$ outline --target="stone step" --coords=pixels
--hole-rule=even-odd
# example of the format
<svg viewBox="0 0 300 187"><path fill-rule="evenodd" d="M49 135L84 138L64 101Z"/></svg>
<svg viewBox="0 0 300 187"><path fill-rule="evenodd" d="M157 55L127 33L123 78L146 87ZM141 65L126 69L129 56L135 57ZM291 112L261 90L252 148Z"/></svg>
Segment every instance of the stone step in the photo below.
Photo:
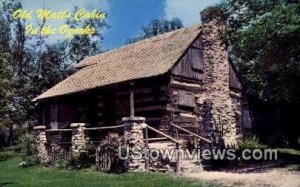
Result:
<svg viewBox="0 0 300 187"><path fill-rule="evenodd" d="M167 149L165 148L169 149L176 148L176 144L174 142L168 141L157 141L159 142L155 142L149 143L149 148L152 149Z"/></svg>
<svg viewBox="0 0 300 187"><path fill-rule="evenodd" d="M180 164L180 168L181 172L190 173L195 173L203 171L201 160L199 160L197 156L193 157L193 159L189 160L189 159L185 154L185 157L181 158ZM162 171L166 170L171 171L175 171L176 165L176 158L172 158L171 160L164 161L163 160L164 164L158 161L152 161L152 165L150 162L150 170L157 171L162 170ZM149 148L152 149L176 149L176 145L174 142L163 140L165 141L161 141L153 142L149 143ZM186 147L184 145L179 147L182 149L185 149Z"/></svg>
<svg viewBox="0 0 300 187"><path fill-rule="evenodd" d="M200 161L194 162L196 161L186 160L182 160L180 164L181 171L187 173L195 173L203 171L203 169L202 165Z"/></svg>

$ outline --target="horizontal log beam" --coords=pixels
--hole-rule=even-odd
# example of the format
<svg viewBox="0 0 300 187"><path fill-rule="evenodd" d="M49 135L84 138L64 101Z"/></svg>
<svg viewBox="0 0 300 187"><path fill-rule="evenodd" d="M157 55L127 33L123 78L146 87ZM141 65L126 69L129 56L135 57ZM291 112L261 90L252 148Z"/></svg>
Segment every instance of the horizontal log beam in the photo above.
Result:
<svg viewBox="0 0 300 187"><path fill-rule="evenodd" d="M155 141L168 140L168 138L164 137L160 138L149 138L148 141Z"/></svg>
<svg viewBox="0 0 300 187"><path fill-rule="evenodd" d="M61 132L72 131L72 129L49 129L44 131L48 132Z"/></svg>
<svg viewBox="0 0 300 187"><path fill-rule="evenodd" d="M85 128L83 129L89 131L94 130L98 130L113 129L125 127L125 125L115 125L117 126L113 126L99 127Z"/></svg>
<svg viewBox="0 0 300 187"><path fill-rule="evenodd" d="M148 107L137 107L135 111L138 112L152 111L157 110L162 110L166 109L166 106L150 106Z"/></svg>

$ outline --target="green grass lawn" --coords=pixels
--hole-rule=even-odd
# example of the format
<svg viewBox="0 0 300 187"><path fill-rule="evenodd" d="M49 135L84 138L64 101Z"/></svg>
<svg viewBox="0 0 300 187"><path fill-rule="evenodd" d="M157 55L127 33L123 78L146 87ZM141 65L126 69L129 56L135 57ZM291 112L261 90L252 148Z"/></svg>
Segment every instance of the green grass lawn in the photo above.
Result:
<svg viewBox="0 0 300 187"><path fill-rule="evenodd" d="M61 170L43 167L35 167L23 168L16 166L21 162L21 158L12 151L1 152L11 156L6 159L0 159L0 187L16 187L20 186L29 187L74 187L78 186L83 187L97 187L101 186L108 187L154 187L158 186L167 187L179 187L202 186L218 186L220 185L185 179L174 175L169 175L161 173L149 173L151 172L140 173L109 174L96 171L86 170L82 171L70 170Z"/></svg>

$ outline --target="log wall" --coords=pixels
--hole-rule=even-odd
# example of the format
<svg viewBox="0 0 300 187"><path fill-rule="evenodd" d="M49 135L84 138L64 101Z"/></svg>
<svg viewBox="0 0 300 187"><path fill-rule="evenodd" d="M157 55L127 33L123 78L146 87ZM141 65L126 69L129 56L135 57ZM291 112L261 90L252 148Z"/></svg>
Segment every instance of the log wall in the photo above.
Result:
<svg viewBox="0 0 300 187"><path fill-rule="evenodd" d="M202 88L201 84L197 83L191 83L182 79L181 79L176 76L171 76L170 81L168 88L169 98L169 102L167 108L169 113L169 117L170 121L169 122L184 128L188 130L197 134L200 134L201 126L201 122L198 116L200 115L196 103L197 93L201 92ZM189 139L189 134L182 132L178 131L179 137L185 139ZM169 127L169 133L173 134L175 133L175 129Z"/></svg>
<svg viewBox="0 0 300 187"><path fill-rule="evenodd" d="M167 78L163 76L144 80L135 81L134 86L134 104L135 116L140 116L146 118L146 123L156 128L161 128L164 122L166 117L167 95ZM98 95L96 103L97 103L97 126L104 126L119 125L123 123L121 118L130 116L130 105L129 96L130 84L121 84L102 90L98 90L96 95ZM110 96L108 97L104 94L105 92L110 93ZM152 133L150 136L154 136Z"/></svg>
<svg viewBox="0 0 300 187"><path fill-rule="evenodd" d="M187 50L180 60L173 68L171 74L175 76L181 77L187 81L196 81L198 82L202 80L203 64L202 41L201 43L199 36Z"/></svg>

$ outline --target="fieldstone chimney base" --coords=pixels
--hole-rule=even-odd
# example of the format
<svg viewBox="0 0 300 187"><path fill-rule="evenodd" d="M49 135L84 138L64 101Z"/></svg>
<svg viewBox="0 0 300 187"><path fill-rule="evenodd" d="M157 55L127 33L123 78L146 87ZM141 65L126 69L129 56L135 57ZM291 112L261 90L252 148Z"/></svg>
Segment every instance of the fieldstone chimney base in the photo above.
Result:
<svg viewBox="0 0 300 187"><path fill-rule="evenodd" d="M127 117L122 119L125 125L124 134L124 138L125 142L129 148L128 170L131 171L144 171L145 169L145 159L140 157L139 156L139 152L142 156L143 154L143 150L145 146L144 142L143 129L145 126L145 118L141 117Z"/></svg>

